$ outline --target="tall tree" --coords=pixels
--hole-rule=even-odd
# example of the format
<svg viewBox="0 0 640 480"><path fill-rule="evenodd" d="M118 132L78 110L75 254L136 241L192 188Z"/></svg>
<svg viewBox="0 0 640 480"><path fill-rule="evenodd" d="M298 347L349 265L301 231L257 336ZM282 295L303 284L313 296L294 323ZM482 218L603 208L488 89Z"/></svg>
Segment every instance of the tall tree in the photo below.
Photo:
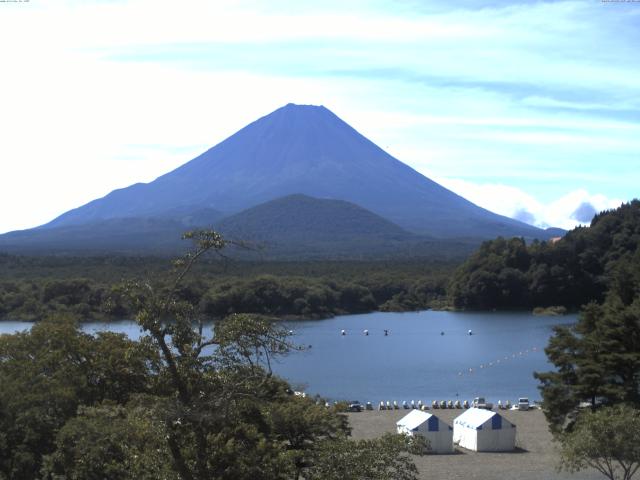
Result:
<svg viewBox="0 0 640 480"><path fill-rule="evenodd" d="M561 448L561 459L560 468L574 473L589 467L596 469L610 480L630 480L640 468L640 410L626 406L620 405L615 407L606 407L594 412L582 412L573 430L560 436Z"/></svg>
<svg viewBox="0 0 640 480"><path fill-rule="evenodd" d="M353 441L346 438L336 440L320 442L314 453L313 461L304 472L304 478L311 480L360 480L364 479L391 480L417 480L418 471L409 453L420 455L424 454L425 444L423 437L410 437L388 434L378 439Z"/></svg>
<svg viewBox="0 0 640 480"><path fill-rule="evenodd" d="M571 425L581 402L588 402L594 410L599 404L612 405L624 403L640 408L640 276L640 249L632 256L622 257L609 274L613 280L605 302L600 305L593 303L585 307L578 322L570 327L557 327L546 350L549 359L556 367L555 371L535 374L540 381L546 414L554 431L558 432Z"/></svg>
<svg viewBox="0 0 640 480"><path fill-rule="evenodd" d="M143 345L128 339L123 335L109 333L93 336L80 332L76 319L68 316L53 316L34 325L31 330L9 335L0 335L0 436L0 478L37 478L44 456L55 450L55 436L67 421L75 416L79 405L91 405L106 400L126 402L131 395L150 391L149 372L155 362L154 356Z"/></svg>
<svg viewBox="0 0 640 480"><path fill-rule="evenodd" d="M284 461L277 465L274 459L284 459L273 452L279 448L254 424L241 421L257 410L256 404L262 395L272 395L279 386L271 382L271 373L262 369L262 360L268 362L272 355L286 353L290 347L286 331L264 320L251 320L245 316L233 316L218 327L214 335L207 336L202 320L197 318L195 306L186 299L181 299L178 294L184 280L200 257L210 251L220 251L228 243L214 231L187 232L183 237L194 241L194 248L183 257L174 262L175 276L168 284L137 283L129 286L130 293L135 300L138 322L162 358L160 377L163 381L164 396L157 402L156 409L165 426L167 444L175 470L182 480L213 478L234 478L225 475L221 465L228 466L232 461L225 462L219 447L225 445L230 452L221 451L228 457L238 460L236 471L232 475L245 479L247 475L257 475L263 478L281 478L277 472L286 472ZM262 471L258 473L253 469L240 467L242 459L247 459Z"/></svg>
<svg viewBox="0 0 640 480"><path fill-rule="evenodd" d="M217 323L212 332L197 315L198 295L192 295L182 287L187 276L204 253L221 250L227 243L215 232L196 232L185 235L194 241L194 249L177 262L169 281L158 278L128 284L126 289L136 310L138 322L145 333L138 342L113 333L83 334L73 319L54 319L35 325L30 332L0 337L0 463L0 479L44 478L49 479L112 478L116 479L153 478L200 480L215 478L219 480L317 478L323 452L344 448L350 455L332 462L337 469L366 468L366 479L414 478L398 472L416 472L405 444L395 437L379 442L354 442L347 439L349 430L345 416L310 399L295 396L286 382L273 374L271 364L273 357L293 350L288 331L266 318L234 314ZM378 454L377 449L382 449L384 461L369 465ZM354 478L362 477L356 469L349 474Z"/></svg>

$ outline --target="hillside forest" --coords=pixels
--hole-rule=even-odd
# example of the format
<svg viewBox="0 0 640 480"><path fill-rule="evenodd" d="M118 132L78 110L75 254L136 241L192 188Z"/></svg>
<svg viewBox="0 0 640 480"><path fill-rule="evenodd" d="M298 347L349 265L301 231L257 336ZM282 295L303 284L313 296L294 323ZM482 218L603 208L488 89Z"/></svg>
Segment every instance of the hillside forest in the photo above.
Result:
<svg viewBox="0 0 640 480"><path fill-rule="evenodd" d="M337 314L450 308L465 310L506 309L533 309L537 307L561 306L574 312L591 301L602 302L611 285L635 274L632 265L637 257L640 240L640 202L635 200L615 210L601 213L594 217L591 226L576 228L557 241L526 243L522 238L500 239L485 242L464 262L437 259L360 261L314 261L266 262L233 260L226 257L214 257L197 266L193 277L180 288L179 296L197 305L200 314L213 320L234 313L253 313L285 318L323 318ZM150 256L104 256L100 257L22 256L0 254L0 319L33 321L53 312L74 314L83 320L112 320L133 317L133 312L122 292L122 286L132 278L152 278L166 274L167 258Z"/></svg>
<svg viewBox="0 0 640 480"><path fill-rule="evenodd" d="M251 262L212 258L195 267L194 276L186 280L178 295L197 304L200 315L215 319L233 313L252 313L291 318L320 318L347 313L362 313L377 310L399 311L435 308L445 304L447 282L456 264L434 260L361 262ZM53 312L74 314L83 320L113 320L133 317L133 310L123 293L123 285L134 278L154 278L166 276L168 259L159 257L32 257L0 255L0 319L35 321Z"/></svg>
<svg viewBox="0 0 640 480"><path fill-rule="evenodd" d="M502 309L547 307L557 305L576 310L592 301L602 303L608 290L615 285L625 297L635 294L623 285L627 280L638 275L638 259L640 255L640 201L635 200L614 210L600 213L594 217L589 227L578 227L557 241L526 243L519 238L505 239L501 238L486 242L456 270L448 286L447 293L452 306L459 309Z"/></svg>

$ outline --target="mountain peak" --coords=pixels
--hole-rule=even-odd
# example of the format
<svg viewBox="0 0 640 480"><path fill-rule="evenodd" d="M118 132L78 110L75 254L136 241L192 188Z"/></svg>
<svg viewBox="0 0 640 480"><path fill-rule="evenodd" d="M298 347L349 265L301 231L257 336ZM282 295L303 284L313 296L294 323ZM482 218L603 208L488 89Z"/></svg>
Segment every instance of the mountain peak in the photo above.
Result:
<svg viewBox="0 0 640 480"><path fill-rule="evenodd" d="M304 104L299 104L291 103L292 102L288 103L283 107L277 110L286 109L291 110L298 109L309 110L316 109L327 110L328 112L328 109L322 105Z"/></svg>
<svg viewBox="0 0 640 480"><path fill-rule="evenodd" d="M324 121L334 122L337 121L347 124L343 122L332 112L323 105L299 104L289 103L284 106L277 109L271 113L259 119L251 125L267 122L276 122L280 119L289 120L293 122L297 122L300 126L306 125L307 122ZM276 125L277 127L281 128L285 125ZM289 124L287 128L291 127Z"/></svg>
<svg viewBox="0 0 640 480"><path fill-rule="evenodd" d="M163 217L168 210L211 209L227 214L233 214L265 202L299 192L317 198L342 200L356 204L411 232L446 238L457 237L492 238L499 235L547 238L542 230L484 210L427 178L393 157L362 135L324 106L289 103L252 123L191 161L149 183L121 189L55 219L47 227L74 225L113 218L155 216Z"/></svg>

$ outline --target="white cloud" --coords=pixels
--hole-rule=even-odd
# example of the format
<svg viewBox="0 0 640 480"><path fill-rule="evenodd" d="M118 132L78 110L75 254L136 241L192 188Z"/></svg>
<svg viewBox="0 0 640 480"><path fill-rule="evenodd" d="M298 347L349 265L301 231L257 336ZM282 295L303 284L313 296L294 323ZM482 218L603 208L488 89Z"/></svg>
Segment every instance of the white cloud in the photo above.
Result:
<svg viewBox="0 0 640 480"><path fill-rule="evenodd" d="M492 190L515 198L514 208L545 209L537 200L548 193L528 187L529 178L544 178L573 192L583 188L625 198L635 193L638 184L637 153L640 147L640 124L629 112L637 111L640 86L637 55L629 38L631 21L619 10L585 2L552 2L480 9L439 8L421 10L428 2L407 2L404 7L392 0L341 2L333 0L310 6L308 2L243 0L196 0L62 1L0 4L0 63L4 68L0 97L0 162L0 204L9 206L0 217L0 232L33 226L117 188L152 179L182 164L252 121L289 102L323 104L400 160L435 177L464 178L479 186L492 180ZM604 105L615 114L590 115ZM501 201L487 206L500 212ZM587 88L589 101L578 95Z"/></svg>
<svg viewBox="0 0 640 480"><path fill-rule="evenodd" d="M212 74L190 75L155 66L119 66L106 71L98 65L86 69L78 67L79 84L65 85L52 78L53 85L44 85L29 98L13 97L16 102L24 101L20 117L0 117L0 129L3 133L2 152L2 175L0 179L0 204L17 207L4 209L0 221L0 232L31 227L47 222L65 211L107 194L111 190L139 182L147 182L181 165L256 119L255 108L265 114L291 101L319 103L335 97L319 82L241 74ZM246 103L237 104L237 97L227 94L235 89L243 90ZM65 103L67 97L82 96L85 101ZM48 106L40 109L37 104Z"/></svg>
<svg viewBox="0 0 640 480"><path fill-rule="evenodd" d="M574 213L584 202L592 205L597 212L618 207L624 202L620 199L610 198L602 194L592 194L583 189L572 191L548 202L544 202L516 187L492 183L478 184L460 179L448 178L439 178L435 181L483 208L508 217L516 218L519 213L526 212L532 215L534 220L530 223L543 228L550 227L557 227L569 229L586 224L574 218Z"/></svg>
<svg viewBox="0 0 640 480"><path fill-rule="evenodd" d="M237 43L299 41L311 39L357 39L361 41L376 41L408 42L435 39L447 40L484 37L490 33L485 26L469 22L442 21L435 17L418 16L408 17L368 8L353 10L343 6L326 9L272 9L265 3L225 0L193 0L180 2L173 0L132 0L127 2L88 2L72 4L65 2L53 2L10 11L6 22L1 23L7 35L21 35L20 27L52 33L56 25L65 25L64 29L57 30L51 40L58 45L66 44L84 49L138 45L163 45L214 42Z"/></svg>

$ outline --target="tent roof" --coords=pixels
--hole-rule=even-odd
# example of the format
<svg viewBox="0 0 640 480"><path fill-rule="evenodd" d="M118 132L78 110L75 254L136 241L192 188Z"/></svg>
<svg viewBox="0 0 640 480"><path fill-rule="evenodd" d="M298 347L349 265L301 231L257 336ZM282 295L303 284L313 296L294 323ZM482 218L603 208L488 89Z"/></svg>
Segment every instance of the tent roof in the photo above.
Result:
<svg viewBox="0 0 640 480"><path fill-rule="evenodd" d="M466 427L477 429L497 414L499 417L499 413L488 410L476 408L470 408L463 413L454 420L454 423L462 425Z"/></svg>
<svg viewBox="0 0 640 480"><path fill-rule="evenodd" d="M411 430L419 427L420 425L429 420L429 418L433 416L432 414L419 410L413 410L397 422L397 426L403 426Z"/></svg>

